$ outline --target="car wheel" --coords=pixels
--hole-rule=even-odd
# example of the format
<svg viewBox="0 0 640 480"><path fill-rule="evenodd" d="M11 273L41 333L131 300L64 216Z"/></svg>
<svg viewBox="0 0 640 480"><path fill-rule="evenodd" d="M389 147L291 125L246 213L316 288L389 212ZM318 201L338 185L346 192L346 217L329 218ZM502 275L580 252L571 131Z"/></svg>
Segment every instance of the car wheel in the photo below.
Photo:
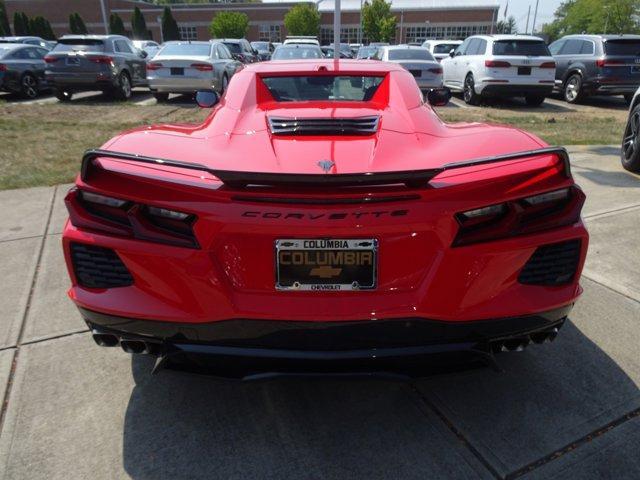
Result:
<svg viewBox="0 0 640 480"><path fill-rule="evenodd" d="M577 103L582 100L583 96L582 89L582 76L578 74L574 74L569 77L565 83L564 88L563 95L566 102L571 103Z"/></svg>
<svg viewBox="0 0 640 480"><path fill-rule="evenodd" d="M640 130L640 104L634 108L630 114L626 125L622 142L621 153L621 161L624 168L629 171L638 173L640 170L640 140L639 136Z"/></svg>
<svg viewBox="0 0 640 480"><path fill-rule="evenodd" d="M55 91L55 95L58 100L62 102L67 102L71 101L72 97L72 92L65 90L60 89L56 89Z"/></svg>
<svg viewBox="0 0 640 480"><path fill-rule="evenodd" d="M528 95L526 96L525 97L525 101L528 106L539 106L544 102L545 98L545 96L539 95Z"/></svg>
<svg viewBox="0 0 640 480"><path fill-rule="evenodd" d="M224 74L222 79L222 83L220 91L220 95L224 94L226 92L228 85L229 82L228 77L226 74Z"/></svg>
<svg viewBox="0 0 640 480"><path fill-rule="evenodd" d="M473 75L470 72L465 79L463 93L463 98L466 103L472 105L478 105L480 102L480 96L475 92Z"/></svg>
<svg viewBox="0 0 640 480"><path fill-rule="evenodd" d="M634 94L630 94L632 93L628 94L624 94L624 98L625 102L629 105L632 103L634 96Z"/></svg>
<svg viewBox="0 0 640 480"><path fill-rule="evenodd" d="M25 73L22 78L21 83L21 95L25 98L29 99L33 99L37 97L38 93L38 82L36 78L30 73Z"/></svg>
<svg viewBox="0 0 640 480"><path fill-rule="evenodd" d="M131 82L129 76L126 72L121 72L118 78L117 84L114 90L114 98L121 100L127 100L131 97L132 91Z"/></svg>
<svg viewBox="0 0 640 480"><path fill-rule="evenodd" d="M154 95L155 98L158 103L166 102L167 101L169 97L169 93L159 92L154 93Z"/></svg>

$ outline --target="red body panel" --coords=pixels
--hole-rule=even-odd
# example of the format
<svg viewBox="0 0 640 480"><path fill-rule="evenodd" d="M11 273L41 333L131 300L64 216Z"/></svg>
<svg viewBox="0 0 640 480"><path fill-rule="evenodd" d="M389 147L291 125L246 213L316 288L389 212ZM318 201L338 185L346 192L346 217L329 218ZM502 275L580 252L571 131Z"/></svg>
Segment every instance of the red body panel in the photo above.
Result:
<svg viewBox="0 0 640 480"><path fill-rule="evenodd" d="M253 187L232 189L210 174L103 158L89 180L77 179L78 189L196 215L194 229L200 248L191 249L111 235L77 227L68 222L62 239L73 285L68 294L77 305L91 310L124 317L188 323L199 323L233 319L295 320L312 322L412 318L423 318L459 322L535 314L573 303L580 294L578 279L586 254L588 235L581 221L543 231L459 247L451 246L459 229L456 213L573 186L554 155L540 155L533 158L447 171L434 178L430 188L409 188L399 185L322 190ZM402 68L379 62L340 62L339 69L347 74L385 75L384 82L371 102L274 102L259 77L296 71L306 74L331 75L337 64L321 61L290 64L256 64L235 75L224 98L202 125L146 127L119 135L102 147L115 151L203 164L213 169L275 173L322 174L317 162L324 159L335 162L329 174L400 171L438 168L447 163L545 147L542 140L514 128L476 124L446 125L423 100L412 76ZM373 291L325 292L276 291L274 271L275 240L286 238L329 238L375 238L379 241L378 286ZM519 284L518 274L538 246L573 239L583 240L578 273L570 284L550 287ZM99 245L115 250L134 278L133 285L119 288L93 289L79 286L70 262L69 242ZM380 114L379 132L369 136L330 136L276 137L269 131L267 116L306 118L328 117L347 118ZM325 205L252 202L236 199L241 194L287 198L349 198L366 196L373 197L410 193L417 198L385 203ZM407 211L399 217L391 214L397 210Z"/></svg>

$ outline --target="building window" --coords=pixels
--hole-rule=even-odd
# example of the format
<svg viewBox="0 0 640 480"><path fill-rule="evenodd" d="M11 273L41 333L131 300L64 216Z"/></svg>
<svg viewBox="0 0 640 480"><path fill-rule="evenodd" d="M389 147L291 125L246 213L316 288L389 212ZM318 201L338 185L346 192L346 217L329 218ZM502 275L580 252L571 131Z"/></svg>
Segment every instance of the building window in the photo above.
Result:
<svg viewBox="0 0 640 480"><path fill-rule="evenodd" d="M350 44L359 42L359 27L341 27L341 37L340 42ZM320 32L320 38L319 38L321 45L325 45L332 44L334 40L333 35L334 35L334 31L332 27L321 27ZM362 38L362 43L368 43L366 38Z"/></svg>
<svg viewBox="0 0 640 480"><path fill-rule="evenodd" d="M197 40L197 30L195 26L179 26L178 29L179 29L180 39L184 41L192 41Z"/></svg>
<svg viewBox="0 0 640 480"><path fill-rule="evenodd" d="M413 42L421 42L428 39L458 39L463 40L471 35L486 34L489 30L489 26L485 25L460 25L448 26L428 25L426 26L407 26L402 34L405 38L400 41Z"/></svg>
<svg viewBox="0 0 640 480"><path fill-rule="evenodd" d="M281 42L281 29L280 25L269 25L261 24L259 27L259 41Z"/></svg>
<svg viewBox="0 0 640 480"><path fill-rule="evenodd" d="M427 39L427 30L428 30L426 26L421 26L415 27L406 27L406 43L417 42L422 42Z"/></svg>
<svg viewBox="0 0 640 480"><path fill-rule="evenodd" d="M320 41L321 45L327 45L333 43L333 32L334 32L333 28L325 27L321 27L320 32Z"/></svg>

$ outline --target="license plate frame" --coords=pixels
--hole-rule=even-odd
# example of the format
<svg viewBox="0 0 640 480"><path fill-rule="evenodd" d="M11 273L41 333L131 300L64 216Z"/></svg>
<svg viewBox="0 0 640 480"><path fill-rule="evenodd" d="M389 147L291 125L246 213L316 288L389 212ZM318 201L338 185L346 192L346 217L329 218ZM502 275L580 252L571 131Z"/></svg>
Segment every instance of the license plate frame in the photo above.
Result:
<svg viewBox="0 0 640 480"><path fill-rule="evenodd" d="M518 75L531 75L532 71L532 68L529 66L519 66L517 72Z"/></svg>
<svg viewBox="0 0 640 480"><path fill-rule="evenodd" d="M377 286L378 240L373 238L299 238L297 239L276 239L275 244L275 289L281 291L304 291L325 292L348 291L366 291L375 290Z"/></svg>
<svg viewBox="0 0 640 480"><path fill-rule="evenodd" d="M68 66L79 66L80 64L80 58L76 56L67 56L65 60L65 65Z"/></svg>
<svg viewBox="0 0 640 480"><path fill-rule="evenodd" d="M173 76L184 76L184 67L171 67L170 70L170 75Z"/></svg>
<svg viewBox="0 0 640 480"><path fill-rule="evenodd" d="M640 65L634 65L630 67L630 70L631 74L640 74Z"/></svg>

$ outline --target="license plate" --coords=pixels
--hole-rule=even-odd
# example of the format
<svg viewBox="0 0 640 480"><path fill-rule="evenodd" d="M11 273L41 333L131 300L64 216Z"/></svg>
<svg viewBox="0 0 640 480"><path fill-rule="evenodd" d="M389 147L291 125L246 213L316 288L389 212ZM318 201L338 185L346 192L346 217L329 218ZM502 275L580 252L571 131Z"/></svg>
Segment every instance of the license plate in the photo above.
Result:
<svg viewBox="0 0 640 480"><path fill-rule="evenodd" d="M276 290L318 291L343 291L370 290L376 288L377 264L377 240L373 239L280 239L275 242L276 266Z"/></svg>
<svg viewBox="0 0 640 480"><path fill-rule="evenodd" d="M170 74L173 75L184 75L184 68L181 67L177 68L176 67L172 67L171 69L170 67Z"/></svg>
<svg viewBox="0 0 640 480"><path fill-rule="evenodd" d="M80 64L80 59L77 57L67 57L65 61L66 65L73 66L79 66Z"/></svg>
<svg viewBox="0 0 640 480"><path fill-rule="evenodd" d="M422 71L420 70L410 70L410 73L415 77L421 77L422 75Z"/></svg>
<svg viewBox="0 0 640 480"><path fill-rule="evenodd" d="M530 75L531 73L531 67L518 67L518 75Z"/></svg>

